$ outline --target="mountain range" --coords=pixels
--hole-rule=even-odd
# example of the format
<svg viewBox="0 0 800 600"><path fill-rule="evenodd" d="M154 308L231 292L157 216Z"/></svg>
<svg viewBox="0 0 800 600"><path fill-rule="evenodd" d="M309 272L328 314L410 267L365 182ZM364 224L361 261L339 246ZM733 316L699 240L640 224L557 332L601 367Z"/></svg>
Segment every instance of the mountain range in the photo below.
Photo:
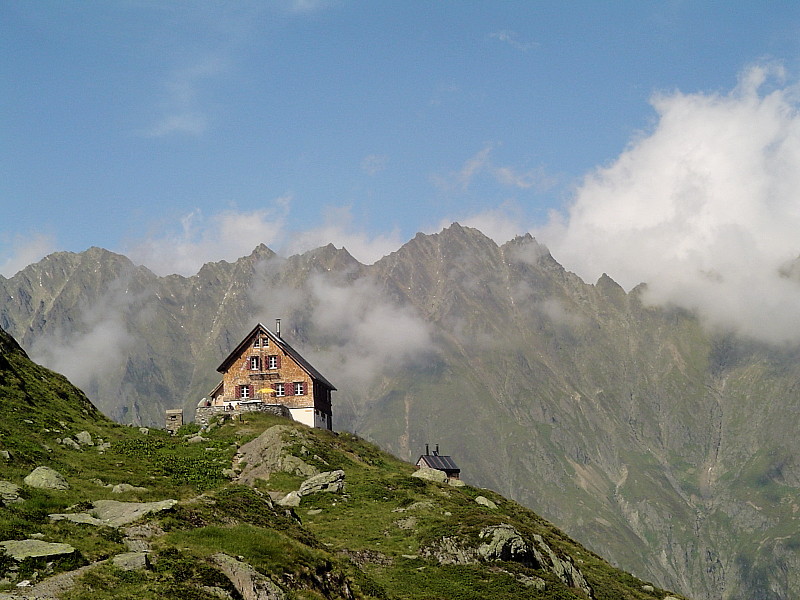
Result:
<svg viewBox="0 0 800 600"><path fill-rule="evenodd" d="M405 460L416 458L427 443L435 443L456 459L467 482L495 490L544 515L588 547L640 577L696 598L786 599L800 597L799 551L800 471L795 436L797 429L798 347L770 347L726 331L708 330L690 310L649 305L644 284L627 292L606 275L591 285L565 269L530 235L499 245L478 231L455 224L435 235L419 234L397 251L368 266L332 245L284 259L262 245L238 261L205 264L196 275L160 277L120 255L96 248L80 253L56 253L0 282L0 322L37 361L68 375L104 413L120 423L162 424L165 409L183 407L188 415L218 381L217 366L255 323L282 319L283 336L340 390L334 396L334 429L354 432Z"/></svg>

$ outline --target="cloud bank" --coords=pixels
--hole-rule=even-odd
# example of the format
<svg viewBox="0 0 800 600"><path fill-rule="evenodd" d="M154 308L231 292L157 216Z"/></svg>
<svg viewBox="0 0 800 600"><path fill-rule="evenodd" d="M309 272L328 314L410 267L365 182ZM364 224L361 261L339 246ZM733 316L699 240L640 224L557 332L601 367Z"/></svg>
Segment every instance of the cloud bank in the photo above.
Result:
<svg viewBox="0 0 800 600"><path fill-rule="evenodd" d="M16 236L11 245L11 250L4 256L0 254L0 275L7 277L11 277L24 268L29 265L40 260L45 256L55 251L55 240L51 235L41 234L34 234L30 235L22 235Z"/></svg>
<svg viewBox="0 0 800 600"><path fill-rule="evenodd" d="M648 298L652 303L677 305L697 311L709 326L730 329L759 340L776 343L800 341L800 286L797 279L788 276L792 262L800 255L800 107L797 84L786 84L783 70L775 66L753 66L742 73L737 87L728 93L658 94L651 100L658 119L652 131L635 139L613 164L589 174L578 188L566 219L554 218L547 227L533 233L547 244L557 260L590 282L606 271L627 290L641 282L648 283Z"/></svg>

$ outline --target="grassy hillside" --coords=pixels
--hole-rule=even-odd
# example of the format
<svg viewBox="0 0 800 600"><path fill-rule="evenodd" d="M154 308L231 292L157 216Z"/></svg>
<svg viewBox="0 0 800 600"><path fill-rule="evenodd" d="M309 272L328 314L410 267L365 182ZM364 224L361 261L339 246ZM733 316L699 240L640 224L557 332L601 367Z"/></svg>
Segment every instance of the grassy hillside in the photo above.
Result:
<svg viewBox="0 0 800 600"><path fill-rule="evenodd" d="M30 557L20 561L0 552L0 597L58 597L66 600L99 599L329 598L428 599L530 598L663 599L669 594L612 567L529 510L490 491L466 486L457 487L412 477L415 468L353 435L311 429L277 417L254 415L218 423L202 433L190 424L172 438L165 431L121 426L106 419L62 377L30 362L14 341L3 334L0 338L0 417L2 480L17 492L0 496L0 542L26 539L70 545L75 551L58 559ZM344 489L308 493L291 507L278 503L315 473L344 471ZM43 464L63 474L69 489L42 489L25 484L26 475ZM124 523L118 513L103 512L110 506L130 509L170 499L177 502ZM499 544L500 534L513 532L510 544Z"/></svg>

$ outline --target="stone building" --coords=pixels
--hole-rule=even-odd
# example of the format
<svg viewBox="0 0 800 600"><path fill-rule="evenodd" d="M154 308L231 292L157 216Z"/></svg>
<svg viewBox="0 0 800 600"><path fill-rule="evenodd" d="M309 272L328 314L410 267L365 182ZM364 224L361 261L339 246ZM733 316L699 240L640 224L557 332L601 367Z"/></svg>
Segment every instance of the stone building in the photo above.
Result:
<svg viewBox="0 0 800 600"><path fill-rule="evenodd" d="M417 468L425 467L442 471L446 474L449 479L460 479L460 467L459 469L451 456L439 454L439 446L437 443L432 454L427 443L425 453L421 455L416 463Z"/></svg>
<svg viewBox="0 0 800 600"><path fill-rule="evenodd" d="M277 320L275 334L260 323L252 330L221 364L217 369L222 375L222 381L211 391L209 399L204 399L198 407L197 414L240 411L265 410L282 414L287 410L294 420L313 427L332 429L332 415L331 394L336 388L280 336L280 321Z"/></svg>

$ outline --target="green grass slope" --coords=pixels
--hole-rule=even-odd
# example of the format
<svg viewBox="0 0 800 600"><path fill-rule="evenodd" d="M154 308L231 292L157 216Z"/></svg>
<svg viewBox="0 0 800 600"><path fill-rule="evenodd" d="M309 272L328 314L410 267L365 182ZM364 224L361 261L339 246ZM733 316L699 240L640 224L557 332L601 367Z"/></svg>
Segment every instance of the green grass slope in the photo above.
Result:
<svg viewBox="0 0 800 600"><path fill-rule="evenodd" d="M435 483L412 477L415 468L353 435L311 429L280 418L256 414L219 423L201 434L190 424L172 438L161 430L126 427L107 420L64 378L32 363L12 339L0 332L0 479L19 486L19 502L0 503L0 541L29 539L70 544L78 553L62 563L27 560L19 564L0 552L0 598L18 597L33 588L16 586L24 579L39 587L71 575L71 583L49 588L49 597L76 600L174 598L208 600L216 598L476 599L500 598L664 600L669 594L614 568L531 511L486 489ZM170 510L152 513L124 526L53 521L49 514L93 512L98 500L149 502L167 499L178 501ZM522 541L578 571L588 585L588 593L545 559L538 562L509 555L496 560L479 556L475 550L486 543L485 533L499 526L512 527ZM287 508L275 501L301 486L308 470L345 472L344 490L303 495L297 507ZM243 445L267 435L274 441L259 454L273 465L243 484L242 472L262 465L237 462ZM24 484L25 475L43 464L63 473L70 487L65 490L37 489ZM128 570L114 561L134 544L147 555L144 567ZM257 595L242 584L242 576L272 587L272 595ZM231 563L251 574L232 576L226 564ZM475 501L480 495L496 505L490 508ZM130 486L120 493L112 487L124 483Z"/></svg>

